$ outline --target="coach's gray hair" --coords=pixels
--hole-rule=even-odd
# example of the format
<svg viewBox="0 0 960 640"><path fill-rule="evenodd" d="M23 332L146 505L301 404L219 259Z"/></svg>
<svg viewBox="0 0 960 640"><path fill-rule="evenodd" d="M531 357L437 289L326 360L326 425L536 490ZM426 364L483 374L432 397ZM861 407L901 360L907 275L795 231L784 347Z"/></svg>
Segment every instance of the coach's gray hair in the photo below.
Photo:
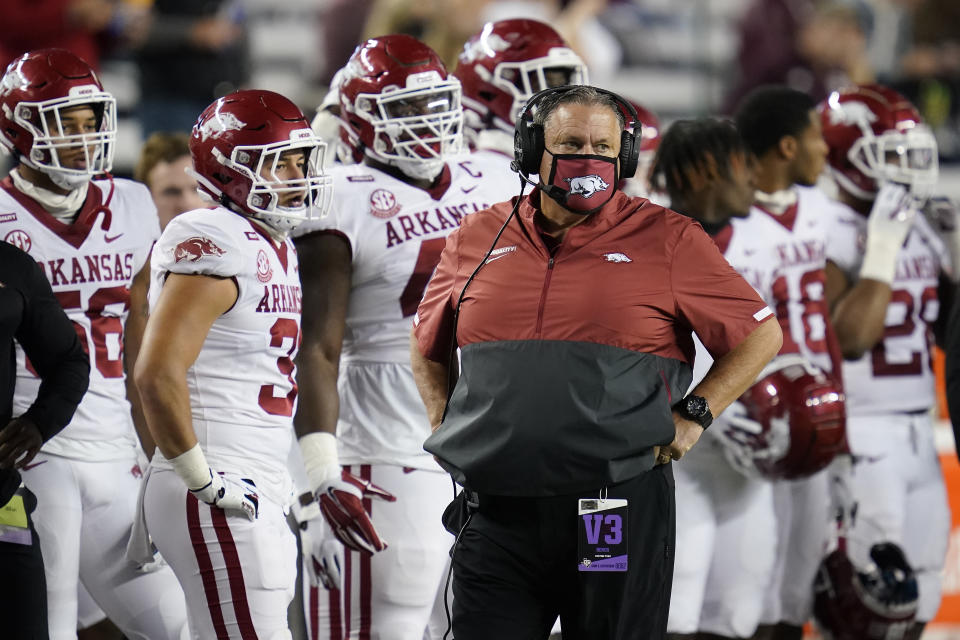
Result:
<svg viewBox="0 0 960 640"><path fill-rule="evenodd" d="M603 106L612 110L617 117L621 131L625 128L625 117L618 102L608 94L598 91L594 87L587 85L578 85L573 88L545 95L538 103L533 113L533 122L543 127L552 113L560 106L564 104L578 104L588 106Z"/></svg>

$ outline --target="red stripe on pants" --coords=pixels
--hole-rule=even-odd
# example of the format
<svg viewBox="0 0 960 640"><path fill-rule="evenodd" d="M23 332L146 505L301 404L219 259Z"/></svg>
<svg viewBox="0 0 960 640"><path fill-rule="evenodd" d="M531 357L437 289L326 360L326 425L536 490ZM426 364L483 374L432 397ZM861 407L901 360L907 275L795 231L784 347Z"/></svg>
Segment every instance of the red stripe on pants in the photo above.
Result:
<svg viewBox="0 0 960 640"><path fill-rule="evenodd" d="M310 640L319 640L319 632L318 627L319 623L318 600L318 587L314 586L309 586L309 628ZM303 550L306 557L306 562L312 562L312 557L308 556L309 551ZM303 579L305 584L308 582L306 574Z"/></svg>
<svg viewBox="0 0 960 640"><path fill-rule="evenodd" d="M341 593L339 590L331 589L328 594L328 604L330 612L330 636L331 640L341 640L345 637L342 630L341 609Z"/></svg>
<svg viewBox="0 0 960 640"><path fill-rule="evenodd" d="M206 599L212 622L218 640L230 640L225 625L216 582L216 578L208 550L203 535L199 519L199 501L191 494L187 492L186 501L188 531L197 561Z"/></svg>
<svg viewBox="0 0 960 640"><path fill-rule="evenodd" d="M329 640L343 640L342 623L340 614L341 600L341 591L335 589L323 590L327 593L329 613L328 634ZM311 586L309 593L310 623L310 640L320 640L319 617L319 606L320 588L316 586Z"/></svg>
<svg viewBox="0 0 960 640"><path fill-rule="evenodd" d="M342 600L343 604L344 638L348 638L351 632L352 594L352 559L355 552L345 547L344 552L343 592L343 596ZM352 473L354 468L346 465L345 469Z"/></svg>
<svg viewBox="0 0 960 640"><path fill-rule="evenodd" d="M211 507L210 510L213 523L224 557L235 615L240 632L242 640L258 640L252 620L246 594L242 570L237 549L228 525L225 512L217 507Z"/></svg>
<svg viewBox="0 0 960 640"><path fill-rule="evenodd" d="M358 640L370 640L371 635L372 603L371 555L367 554L360 554L360 626ZM371 481L371 465L361 465L360 470L361 479ZM363 505L368 515L372 516L372 501L364 498Z"/></svg>

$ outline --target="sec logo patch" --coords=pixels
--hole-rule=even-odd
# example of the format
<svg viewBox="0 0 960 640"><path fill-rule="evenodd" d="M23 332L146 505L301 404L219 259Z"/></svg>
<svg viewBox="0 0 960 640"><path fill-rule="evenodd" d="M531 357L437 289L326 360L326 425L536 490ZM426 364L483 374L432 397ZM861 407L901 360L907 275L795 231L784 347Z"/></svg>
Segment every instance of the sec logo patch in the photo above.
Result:
<svg viewBox="0 0 960 640"><path fill-rule="evenodd" d="M264 250L260 250L257 257L257 276L259 281L263 283L269 282L273 276L273 272L267 255Z"/></svg>
<svg viewBox="0 0 960 640"><path fill-rule="evenodd" d="M392 192L384 189L377 189L370 194L370 210L371 214L378 218L385 219L389 218L396 214L401 208Z"/></svg>
<svg viewBox="0 0 960 640"><path fill-rule="evenodd" d="M21 250L28 253L32 245L31 239L27 233L21 230L12 230L5 236L4 241L15 246Z"/></svg>

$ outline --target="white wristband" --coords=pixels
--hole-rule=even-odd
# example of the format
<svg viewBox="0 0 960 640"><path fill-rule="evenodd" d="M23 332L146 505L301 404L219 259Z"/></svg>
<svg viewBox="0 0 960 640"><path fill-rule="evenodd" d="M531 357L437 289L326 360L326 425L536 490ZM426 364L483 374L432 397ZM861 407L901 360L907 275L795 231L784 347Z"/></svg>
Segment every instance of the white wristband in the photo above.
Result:
<svg viewBox="0 0 960 640"><path fill-rule="evenodd" d="M174 470L190 490L200 489L211 482L211 471L199 443L191 449L169 460Z"/></svg>
<svg viewBox="0 0 960 640"><path fill-rule="evenodd" d="M868 236L863 260L859 275L860 279L873 279L887 284L891 284L895 276L898 255L902 244L902 238L895 237L891 238L881 237L875 237L881 234L876 234L872 236Z"/></svg>
<svg viewBox="0 0 960 640"><path fill-rule="evenodd" d="M314 432L303 436L299 440L303 461L311 489L315 491L319 486L334 476L339 476L341 469L339 461L336 437L330 432Z"/></svg>

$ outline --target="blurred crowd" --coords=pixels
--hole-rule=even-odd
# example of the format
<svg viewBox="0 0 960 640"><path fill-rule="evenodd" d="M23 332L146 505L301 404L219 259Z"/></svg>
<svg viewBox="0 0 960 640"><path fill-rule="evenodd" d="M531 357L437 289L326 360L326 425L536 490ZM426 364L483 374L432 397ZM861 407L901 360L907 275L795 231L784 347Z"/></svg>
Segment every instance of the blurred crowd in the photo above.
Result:
<svg viewBox="0 0 960 640"><path fill-rule="evenodd" d="M687 58L680 49L664 45L653 35L667 16L692 22L694 31L721 14L737 53L708 67L726 89L721 110L727 113L753 87L779 81L809 94L817 101L844 84L878 81L898 89L917 105L936 133L943 160L960 159L960 4L953 0L724 0L720 2L665 2L661 0L315 0L318 38L304 45L303 56L317 61L300 100L319 96L362 38L404 32L425 41L453 68L464 41L486 22L513 17L535 18L552 24L591 69L591 77L601 86L616 78L619 71L649 65L669 66ZM249 12L259 0L14 0L6 4L0 27L0 66L27 50L50 46L69 48L96 67L114 57L134 60L140 94L133 109L144 139L155 131L188 131L199 111L212 100L251 81L250 33L272 14ZM645 100L643 87L636 87L631 98ZM704 105L701 112L715 111L715 105Z"/></svg>

